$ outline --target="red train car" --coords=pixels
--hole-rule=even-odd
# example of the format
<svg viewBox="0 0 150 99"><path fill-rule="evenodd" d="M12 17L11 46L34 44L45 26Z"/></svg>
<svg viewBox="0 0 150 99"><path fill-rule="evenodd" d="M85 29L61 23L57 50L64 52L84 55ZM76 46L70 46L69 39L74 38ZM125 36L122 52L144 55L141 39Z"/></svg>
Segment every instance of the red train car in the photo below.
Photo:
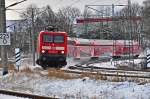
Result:
<svg viewBox="0 0 150 99"><path fill-rule="evenodd" d="M140 47L138 42L137 41L121 40L115 40L117 41L111 40L97 40L89 39L73 38L68 38L68 55L71 56L72 56L77 59L84 57L98 58L99 57L103 56L107 56L115 58L123 57L128 56L132 53L133 56L136 57L140 54L141 50L141 47Z"/></svg>
<svg viewBox="0 0 150 99"><path fill-rule="evenodd" d="M38 55L36 63L40 65L44 68L49 67L54 67L52 66L57 67L55 66L60 67L64 66L68 63L66 61L67 53L67 33L65 32L61 32L47 31L43 31L39 33L37 44L37 57Z"/></svg>

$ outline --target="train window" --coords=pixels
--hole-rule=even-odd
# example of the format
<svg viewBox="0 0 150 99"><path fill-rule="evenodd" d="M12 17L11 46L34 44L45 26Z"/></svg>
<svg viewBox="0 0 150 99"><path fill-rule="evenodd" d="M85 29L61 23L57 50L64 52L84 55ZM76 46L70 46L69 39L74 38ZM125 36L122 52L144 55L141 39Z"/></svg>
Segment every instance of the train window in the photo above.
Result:
<svg viewBox="0 0 150 99"><path fill-rule="evenodd" d="M49 42L47 43L52 42L53 42L53 36L51 35L44 34L43 37L43 42Z"/></svg>
<svg viewBox="0 0 150 99"><path fill-rule="evenodd" d="M64 41L64 36L54 36L54 42L57 43L63 43Z"/></svg>

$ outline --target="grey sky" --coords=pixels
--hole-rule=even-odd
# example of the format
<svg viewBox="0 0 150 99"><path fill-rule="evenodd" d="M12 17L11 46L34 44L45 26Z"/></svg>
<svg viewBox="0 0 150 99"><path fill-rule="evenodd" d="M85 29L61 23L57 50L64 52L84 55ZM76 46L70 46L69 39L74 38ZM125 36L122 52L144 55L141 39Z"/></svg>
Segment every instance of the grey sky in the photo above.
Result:
<svg viewBox="0 0 150 99"><path fill-rule="evenodd" d="M127 4L127 1L129 0L29 0L27 1L22 3L11 8L18 9L24 9L31 4L35 4L39 7L41 8L42 7L48 5L50 5L53 10L53 11L57 11L58 9L66 6L70 6L71 4L71 6L80 8L83 12L84 8L84 6L90 4L102 4L100 5L105 4ZM19 19L19 13L17 13L22 11L17 10L19 11L17 12L15 11L7 11L7 19L12 20ZM18 1L22 1L20 0L5 0L6 2L6 6L7 6ZM141 3L145 0L130 0L133 2L138 2L139 4L143 4Z"/></svg>

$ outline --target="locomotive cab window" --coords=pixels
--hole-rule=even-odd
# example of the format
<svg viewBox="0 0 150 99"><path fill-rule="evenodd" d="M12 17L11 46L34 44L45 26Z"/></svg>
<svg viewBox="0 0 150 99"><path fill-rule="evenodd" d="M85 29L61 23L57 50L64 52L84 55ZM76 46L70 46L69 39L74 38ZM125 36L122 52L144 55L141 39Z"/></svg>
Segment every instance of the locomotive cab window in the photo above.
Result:
<svg viewBox="0 0 150 99"><path fill-rule="evenodd" d="M54 35L44 34L43 37L43 42L46 43L54 43L52 42L57 43L64 43L64 36L58 35Z"/></svg>
<svg viewBox="0 0 150 99"><path fill-rule="evenodd" d="M43 37L43 42L47 43L46 42L48 43L53 42L53 36L52 35L44 34Z"/></svg>
<svg viewBox="0 0 150 99"><path fill-rule="evenodd" d="M54 42L57 43L63 43L64 41L64 36L54 36Z"/></svg>

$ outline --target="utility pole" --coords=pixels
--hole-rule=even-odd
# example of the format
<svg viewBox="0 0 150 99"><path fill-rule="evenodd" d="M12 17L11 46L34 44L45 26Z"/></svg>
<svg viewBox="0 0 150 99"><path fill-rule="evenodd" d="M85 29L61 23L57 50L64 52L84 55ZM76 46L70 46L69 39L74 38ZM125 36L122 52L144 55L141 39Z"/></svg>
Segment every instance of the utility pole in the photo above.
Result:
<svg viewBox="0 0 150 99"><path fill-rule="evenodd" d="M132 34L132 27L131 14L131 2L132 1L128 0L128 13L129 21L128 26L128 30L129 34L128 32L129 36L129 59L131 59L131 55L132 57L131 52L131 48Z"/></svg>
<svg viewBox="0 0 150 99"><path fill-rule="evenodd" d="M32 20L32 33L31 34L32 38L31 36L32 40L32 48L33 60L33 66L35 66L35 46L34 37L35 39L34 35L35 31L34 24L34 8L32 8L32 16L31 14Z"/></svg>
<svg viewBox="0 0 150 99"><path fill-rule="evenodd" d="M6 33L6 13L5 10L6 12L5 7L5 0L0 0L0 33ZM7 74L8 72L7 59L7 52L6 45L2 45L1 48L1 63L3 67L3 75Z"/></svg>
<svg viewBox="0 0 150 99"><path fill-rule="evenodd" d="M112 28L113 42L113 51L112 55L115 56L116 54L116 42L115 33L115 29L114 25L115 25L114 19L115 15L115 9L114 11L115 7L113 3L112 6L112 21L113 19L112 24ZM114 61L114 66L118 65L117 64L117 61L115 59Z"/></svg>
<svg viewBox="0 0 150 99"><path fill-rule="evenodd" d="M28 0L24 0L20 2L16 2L16 3L9 5L11 6L5 7L5 0L0 0L0 33L6 33L6 9L10 7L14 6L25 1L26 1ZM5 45L1 45L1 63L3 67L3 75L8 74L8 71L7 60L8 62L7 57L7 46Z"/></svg>
<svg viewBox="0 0 150 99"><path fill-rule="evenodd" d="M88 28L88 24L84 23L84 32L82 33L86 33L85 34L89 39L88 34L88 30L87 32ZM87 6L85 4L84 15L84 19L87 19L88 15L86 14L88 14L87 10Z"/></svg>

